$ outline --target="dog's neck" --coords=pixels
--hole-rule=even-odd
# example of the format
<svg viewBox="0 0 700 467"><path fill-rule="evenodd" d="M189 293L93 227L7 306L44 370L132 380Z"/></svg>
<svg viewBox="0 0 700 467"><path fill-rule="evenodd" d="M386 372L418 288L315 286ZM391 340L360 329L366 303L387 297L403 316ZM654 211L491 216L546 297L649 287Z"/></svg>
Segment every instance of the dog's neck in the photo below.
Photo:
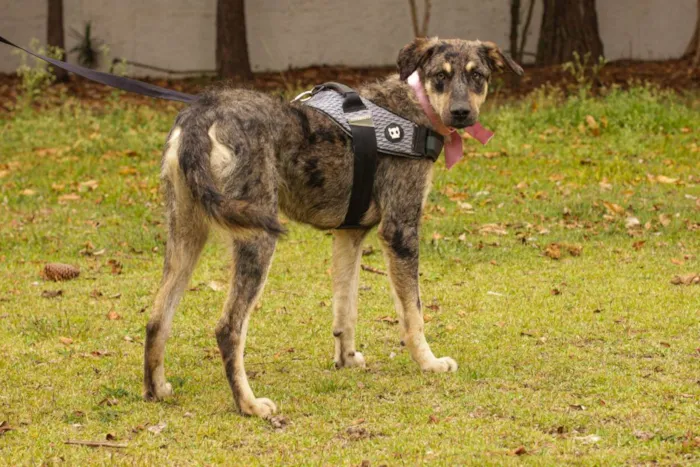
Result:
<svg viewBox="0 0 700 467"><path fill-rule="evenodd" d="M422 126L433 127L429 119L426 115L417 99L413 90L405 81L400 80L398 74L394 74L381 81L371 83L367 83L360 87L360 94L374 103L391 111L402 117Z"/></svg>

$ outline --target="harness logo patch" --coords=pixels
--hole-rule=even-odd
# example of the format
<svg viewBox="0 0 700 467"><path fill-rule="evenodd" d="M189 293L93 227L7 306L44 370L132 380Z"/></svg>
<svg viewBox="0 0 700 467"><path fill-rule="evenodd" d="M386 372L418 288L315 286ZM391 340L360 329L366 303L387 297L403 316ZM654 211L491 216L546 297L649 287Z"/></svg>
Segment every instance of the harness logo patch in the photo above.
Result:
<svg viewBox="0 0 700 467"><path fill-rule="evenodd" d="M404 136L404 132L403 128L399 125L395 123L390 123L385 129L384 134L387 140L393 143L397 143L401 141Z"/></svg>

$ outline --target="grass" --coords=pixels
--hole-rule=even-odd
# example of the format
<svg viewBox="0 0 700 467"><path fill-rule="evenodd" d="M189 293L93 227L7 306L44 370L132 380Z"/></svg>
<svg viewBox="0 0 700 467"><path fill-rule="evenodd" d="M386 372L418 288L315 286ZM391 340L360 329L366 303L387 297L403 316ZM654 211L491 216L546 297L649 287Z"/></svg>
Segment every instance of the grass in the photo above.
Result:
<svg viewBox="0 0 700 467"><path fill-rule="evenodd" d="M141 400L142 345L148 313L160 278L165 228L158 184L159 152L177 108L132 107L112 101L104 107L88 109L73 101L43 111L21 110L0 120L0 418L14 429L0 433L0 464L238 464L407 465L419 464L540 465L700 464L700 286L671 285L672 276L700 272L699 102L697 95L671 96L644 86L625 92L611 90L604 99L563 98L540 92L523 101L483 111L483 122L498 132L487 148L467 143L467 157L449 173L439 161L422 231L421 280L428 338L437 355L455 357L461 368L453 375L422 374L400 346L393 311L386 277L362 271L358 341L369 365L366 370L333 371L329 273L330 235L295 224L280 242L262 304L251 319L246 362L256 396L272 398L290 423L279 431L263 420L240 417L234 410L213 335L225 293L212 285L226 282L230 254L220 242L210 242L176 316L166 358L166 372L177 393L169 402L154 404ZM78 280L58 283L42 282L39 271L50 260L75 264L83 270ZM128 445L124 449L93 448L63 444L67 440L106 440ZM363 263L384 270L380 253L363 256ZM44 299L42 292L59 290L61 296ZM379 250L375 234L366 243Z"/></svg>

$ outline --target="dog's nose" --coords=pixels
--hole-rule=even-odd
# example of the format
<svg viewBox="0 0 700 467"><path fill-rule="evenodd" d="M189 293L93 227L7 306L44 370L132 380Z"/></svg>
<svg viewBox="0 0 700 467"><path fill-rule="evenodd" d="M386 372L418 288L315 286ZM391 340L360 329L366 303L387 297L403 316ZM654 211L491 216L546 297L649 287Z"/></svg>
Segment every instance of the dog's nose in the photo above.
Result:
<svg viewBox="0 0 700 467"><path fill-rule="evenodd" d="M450 110L452 118L458 120L466 120L470 117L471 111L468 107L451 107Z"/></svg>

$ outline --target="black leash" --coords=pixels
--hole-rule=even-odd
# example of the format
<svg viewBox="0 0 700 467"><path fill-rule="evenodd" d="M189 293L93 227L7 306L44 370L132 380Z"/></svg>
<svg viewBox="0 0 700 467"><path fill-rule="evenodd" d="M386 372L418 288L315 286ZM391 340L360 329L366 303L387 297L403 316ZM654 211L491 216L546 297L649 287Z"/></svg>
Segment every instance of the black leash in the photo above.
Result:
<svg viewBox="0 0 700 467"><path fill-rule="evenodd" d="M73 64L58 60L38 54L19 46L0 36L0 42L4 43L21 50L31 55L47 62L57 67L88 79L108 86L146 96L163 99L182 102L190 104L197 100L197 96L176 91L140 81L120 76L93 70Z"/></svg>

